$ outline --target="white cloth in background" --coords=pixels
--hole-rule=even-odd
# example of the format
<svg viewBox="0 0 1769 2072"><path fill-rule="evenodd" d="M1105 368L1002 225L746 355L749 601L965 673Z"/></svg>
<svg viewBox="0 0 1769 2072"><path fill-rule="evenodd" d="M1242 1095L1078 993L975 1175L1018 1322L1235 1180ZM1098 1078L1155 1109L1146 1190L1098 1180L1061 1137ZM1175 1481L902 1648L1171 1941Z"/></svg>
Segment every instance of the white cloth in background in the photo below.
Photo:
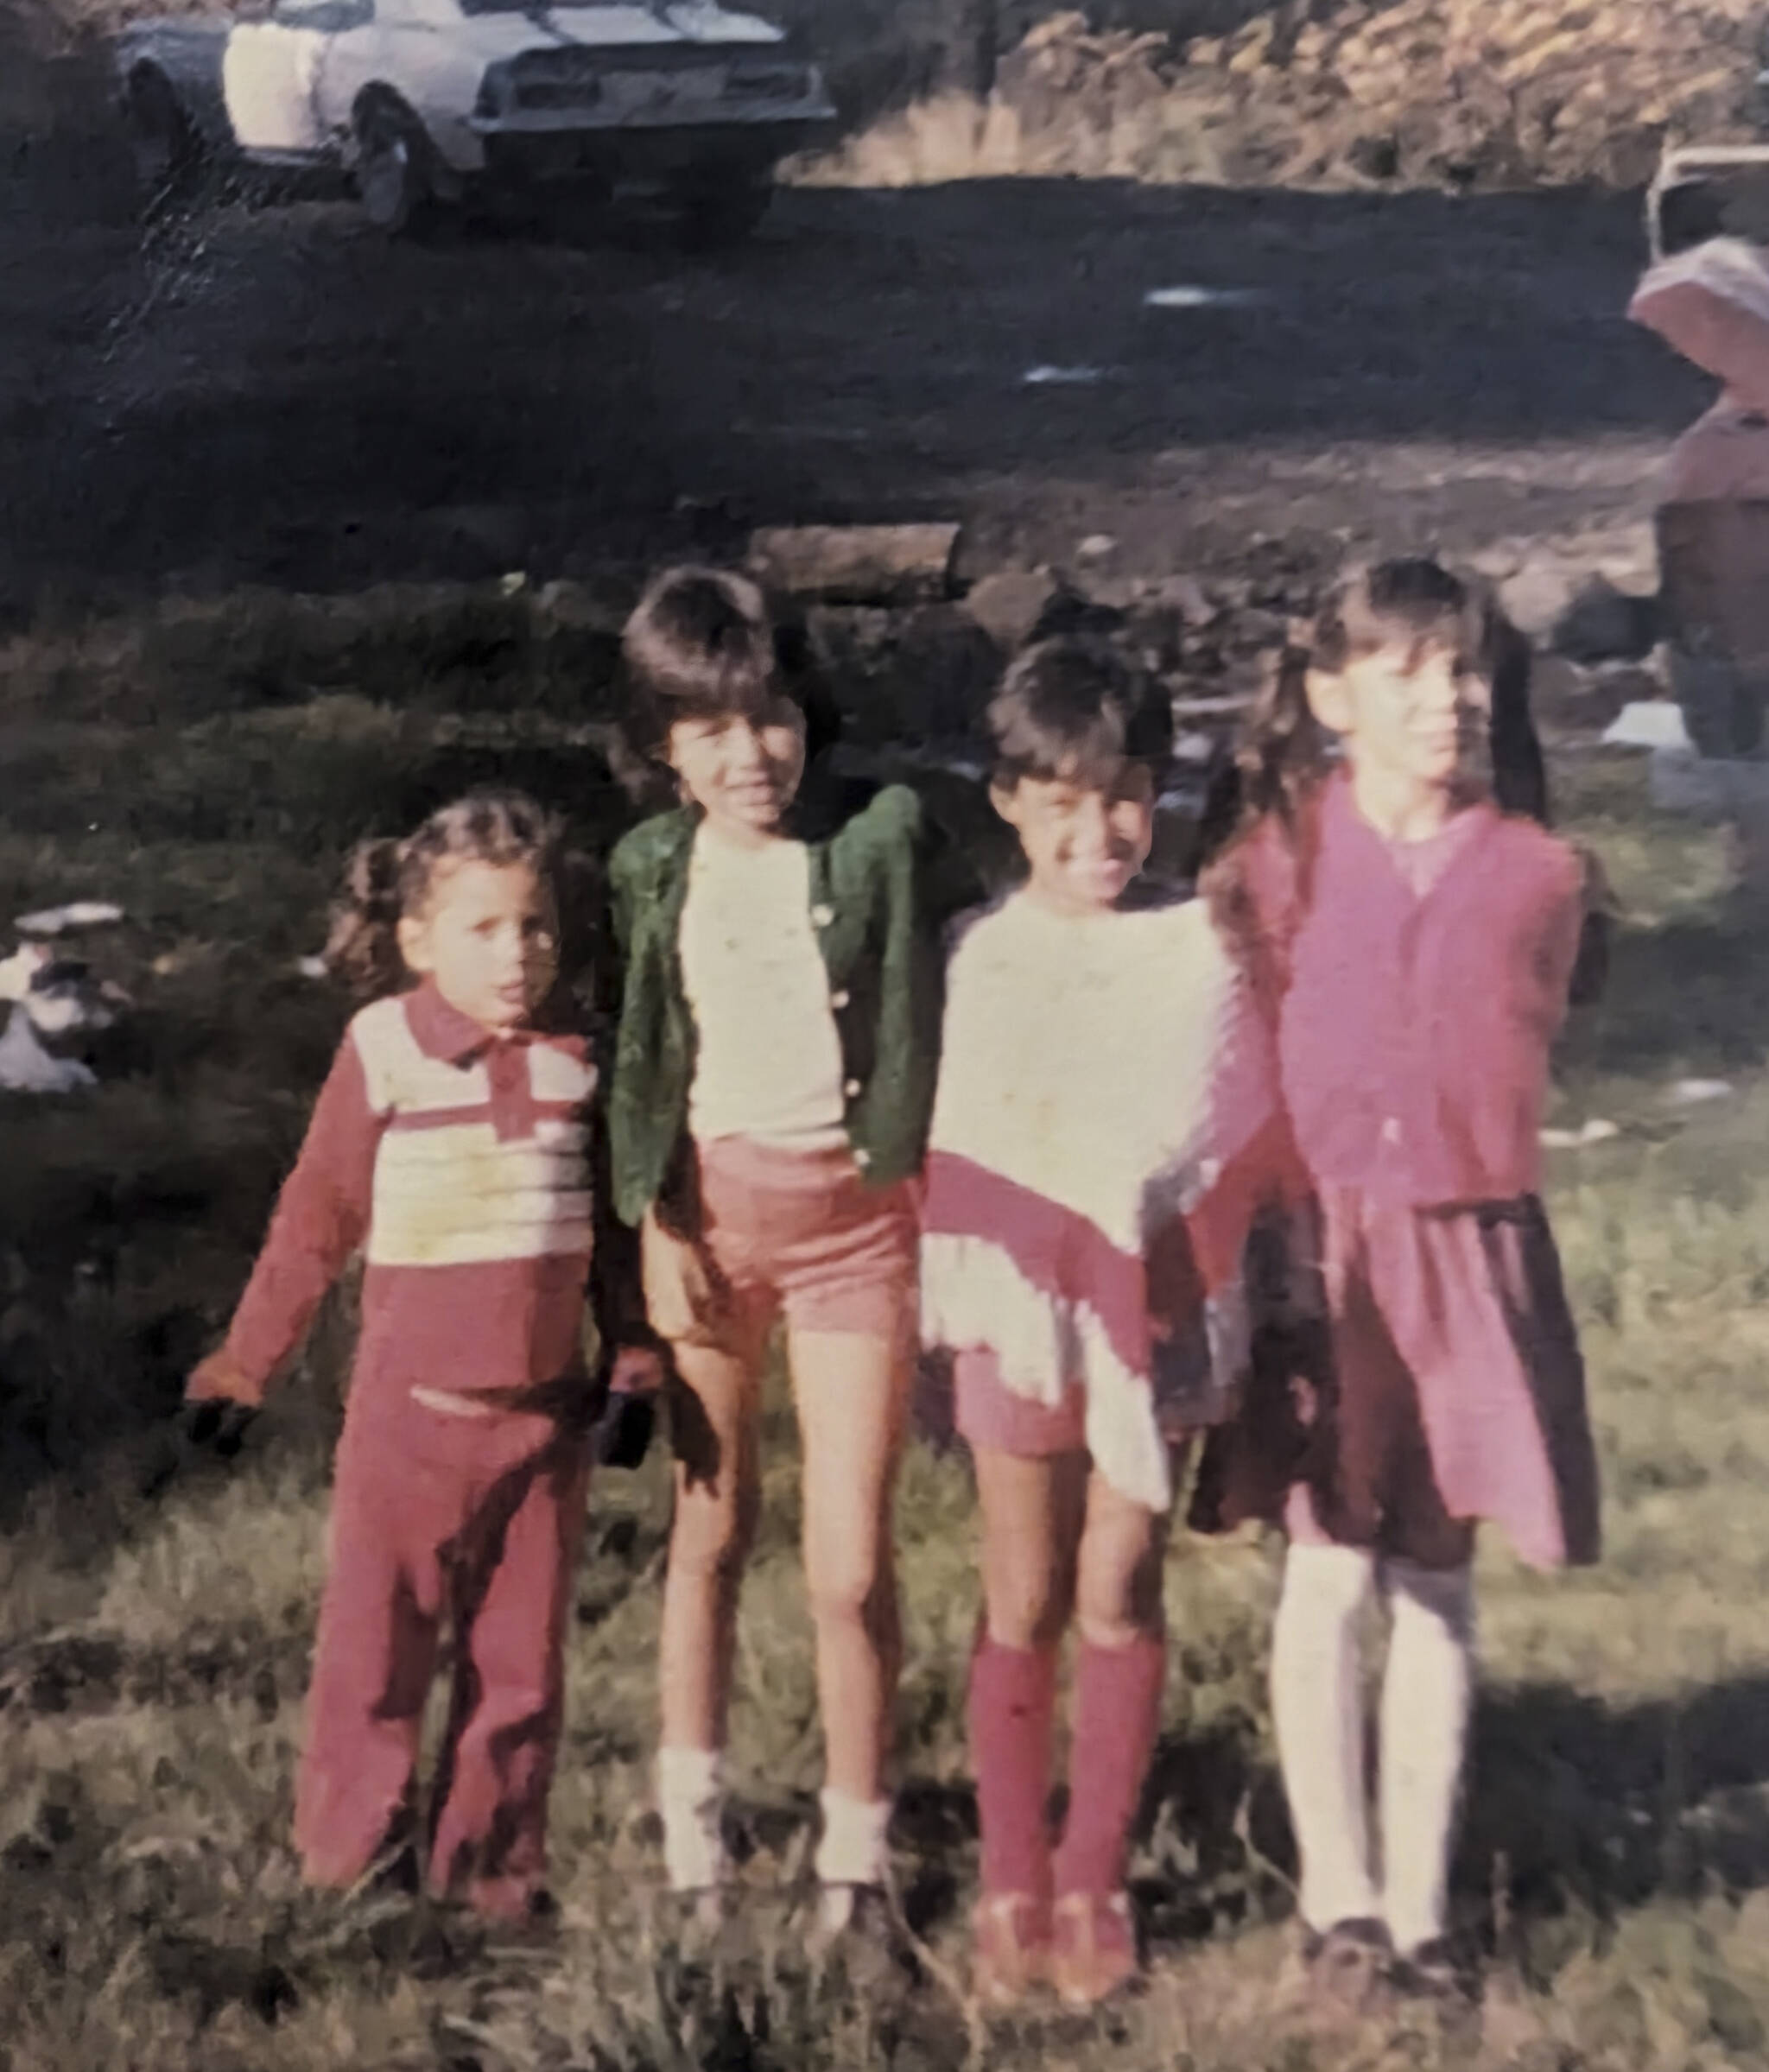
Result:
<svg viewBox="0 0 1769 2072"><path fill-rule="evenodd" d="M802 843L776 840L752 849L730 843L702 826L694 840L679 941L684 987L697 1031L697 1058L689 1104L689 1131L699 1143L734 1135L799 1151L838 1148L846 1143L841 1053L827 971L809 912L808 855Z"/></svg>

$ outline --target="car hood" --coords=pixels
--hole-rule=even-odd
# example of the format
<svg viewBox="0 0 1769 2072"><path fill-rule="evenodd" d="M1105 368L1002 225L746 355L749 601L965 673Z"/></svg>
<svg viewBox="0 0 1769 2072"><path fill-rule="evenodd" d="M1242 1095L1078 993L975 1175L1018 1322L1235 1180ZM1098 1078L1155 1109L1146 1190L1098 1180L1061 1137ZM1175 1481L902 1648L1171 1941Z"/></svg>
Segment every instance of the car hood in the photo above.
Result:
<svg viewBox="0 0 1769 2072"><path fill-rule="evenodd" d="M626 50L650 46L679 49L701 45L776 45L783 41L783 31L762 18L707 5L682 4L654 10L636 5L564 4L546 10L542 16L505 9L466 14L453 34L488 61L536 48L603 48Z"/></svg>

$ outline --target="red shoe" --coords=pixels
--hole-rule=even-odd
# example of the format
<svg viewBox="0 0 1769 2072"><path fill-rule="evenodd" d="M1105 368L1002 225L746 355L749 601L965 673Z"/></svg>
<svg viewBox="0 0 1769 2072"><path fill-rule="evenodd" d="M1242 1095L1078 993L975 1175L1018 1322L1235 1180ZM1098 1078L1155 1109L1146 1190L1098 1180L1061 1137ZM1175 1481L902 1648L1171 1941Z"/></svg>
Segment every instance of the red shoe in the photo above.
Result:
<svg viewBox="0 0 1769 2072"><path fill-rule="evenodd" d="M973 1915L973 1980L978 1998L986 2007L1003 2010L1015 2005L1048 1979L1052 1923L1049 1903L1030 1893L1011 1892L986 1894L977 1904Z"/></svg>
<svg viewBox="0 0 1769 2072"><path fill-rule="evenodd" d="M1140 1974L1135 1929L1128 1896L1119 1891L1108 1894L1078 1892L1065 1894L1056 1902L1050 1966L1051 1980L1063 2005L1076 2011L1094 2007L1131 1983Z"/></svg>

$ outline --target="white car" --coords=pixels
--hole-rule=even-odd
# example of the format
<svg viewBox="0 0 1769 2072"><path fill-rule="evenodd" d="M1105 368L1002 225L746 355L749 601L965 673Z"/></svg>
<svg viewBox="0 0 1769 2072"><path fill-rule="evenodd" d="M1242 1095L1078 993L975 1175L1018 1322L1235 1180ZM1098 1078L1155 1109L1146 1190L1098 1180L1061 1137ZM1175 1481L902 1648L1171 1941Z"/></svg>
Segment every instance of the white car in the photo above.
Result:
<svg viewBox="0 0 1769 2072"><path fill-rule="evenodd" d="M536 0L277 0L264 20L155 22L135 26L117 41L117 78L138 162L151 185L176 187L203 162L230 158L281 171L340 173L352 180L371 219L394 233L480 189L534 198L599 198L633 182L669 194L695 238L709 243L746 233L766 208L777 162L821 131L835 115L819 69L792 54L779 28L707 0L658 0L653 4Z"/></svg>

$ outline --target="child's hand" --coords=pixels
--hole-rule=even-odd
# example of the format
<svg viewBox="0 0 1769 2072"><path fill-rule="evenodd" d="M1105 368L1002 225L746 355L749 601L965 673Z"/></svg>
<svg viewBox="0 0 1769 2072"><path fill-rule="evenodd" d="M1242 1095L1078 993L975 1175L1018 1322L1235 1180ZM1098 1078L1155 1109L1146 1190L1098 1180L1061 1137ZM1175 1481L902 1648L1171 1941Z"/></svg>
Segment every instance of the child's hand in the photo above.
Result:
<svg viewBox="0 0 1769 2072"><path fill-rule="evenodd" d="M241 1370L223 1348L207 1356L194 1368L186 1382L185 1398L186 1404L231 1403L257 1408L262 1399L262 1387Z"/></svg>
<svg viewBox="0 0 1769 2072"><path fill-rule="evenodd" d="M726 1306L721 1279L701 1245L666 1226L654 1210L647 1212L641 1230L643 1292L650 1325L662 1338L675 1345L717 1342L707 1335Z"/></svg>
<svg viewBox="0 0 1769 2072"><path fill-rule="evenodd" d="M655 1394L663 1385L666 1376L663 1356L652 1346L623 1346L616 1353L608 1376L610 1391L634 1395Z"/></svg>
<svg viewBox="0 0 1769 2072"><path fill-rule="evenodd" d="M258 1415L257 1405L215 1397L188 1402L181 1414L182 1435L193 1447L210 1450L223 1459L231 1459L238 1453L248 1429Z"/></svg>
<svg viewBox="0 0 1769 2072"><path fill-rule="evenodd" d="M617 1350L609 1372L607 1404L602 1416L597 1443L597 1456L604 1466L631 1469L640 1467L650 1448L656 1416L656 1399L665 1376L665 1361L655 1348L627 1346Z"/></svg>

